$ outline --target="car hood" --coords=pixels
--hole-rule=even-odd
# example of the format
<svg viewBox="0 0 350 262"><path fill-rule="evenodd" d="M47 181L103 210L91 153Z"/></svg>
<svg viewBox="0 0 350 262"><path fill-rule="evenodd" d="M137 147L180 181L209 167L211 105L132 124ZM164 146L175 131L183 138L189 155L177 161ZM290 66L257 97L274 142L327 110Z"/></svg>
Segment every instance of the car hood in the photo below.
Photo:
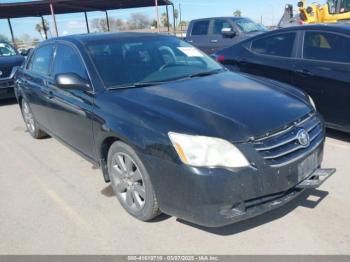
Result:
<svg viewBox="0 0 350 262"><path fill-rule="evenodd" d="M25 59L23 56L19 55L14 55L16 56L0 56L0 67L4 67L21 66Z"/></svg>
<svg viewBox="0 0 350 262"><path fill-rule="evenodd" d="M210 134L210 129L214 129L219 133L220 126L224 129L228 129L232 128L232 130L225 130L225 133L235 133L234 137L225 137L226 139L243 140L253 137L260 137L277 130L283 128L308 114L312 109L308 103L301 97L299 97L276 83L261 80L230 72L225 72L219 74L205 77L173 82L157 86L130 89L119 92L114 92L128 100L138 104L141 104L149 110L151 109L176 121L183 122L184 131L187 125L195 123L197 127L200 126L202 130L207 130ZM231 122L231 126L226 123Z"/></svg>

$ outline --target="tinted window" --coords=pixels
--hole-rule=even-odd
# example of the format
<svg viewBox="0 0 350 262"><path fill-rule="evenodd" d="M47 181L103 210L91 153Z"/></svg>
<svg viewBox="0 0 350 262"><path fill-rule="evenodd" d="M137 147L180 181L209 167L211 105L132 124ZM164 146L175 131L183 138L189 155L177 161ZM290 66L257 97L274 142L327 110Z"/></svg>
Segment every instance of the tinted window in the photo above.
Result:
<svg viewBox="0 0 350 262"><path fill-rule="evenodd" d="M65 45L58 45L55 57L55 59L53 67L53 75L65 73L74 73L78 75L83 79L87 79L87 75L83 64L79 55L72 47Z"/></svg>
<svg viewBox="0 0 350 262"><path fill-rule="evenodd" d="M252 42L252 44L251 49L256 52L260 54L276 56L287 57L291 57L292 55L294 43L296 35L295 33L284 33L286 34L281 34L268 37L261 39L256 40Z"/></svg>
<svg viewBox="0 0 350 262"><path fill-rule="evenodd" d="M53 45L46 45L36 50L28 66L29 70L36 73L43 75L48 75L49 71L50 63L52 55L53 49Z"/></svg>
<svg viewBox="0 0 350 262"><path fill-rule="evenodd" d="M221 34L222 29L225 28L231 28L232 30L232 27L227 21L223 20L215 20L214 24L213 33L214 34Z"/></svg>
<svg viewBox="0 0 350 262"><path fill-rule="evenodd" d="M349 12L350 10L350 0L344 0L341 2L340 11L342 13Z"/></svg>
<svg viewBox="0 0 350 262"><path fill-rule="evenodd" d="M14 48L10 45L6 43L0 43L0 57L3 56L13 56L17 54Z"/></svg>
<svg viewBox="0 0 350 262"><path fill-rule="evenodd" d="M349 50L350 44L350 39L346 37L335 34L322 32L306 32L304 42L303 58L307 59L322 60L326 61L341 62L350 63L350 54Z"/></svg>
<svg viewBox="0 0 350 262"><path fill-rule="evenodd" d="M209 24L209 20L204 20L206 21L200 21L194 22L193 28L192 31L192 35L206 35L208 34Z"/></svg>
<svg viewBox="0 0 350 262"><path fill-rule="evenodd" d="M192 74L216 70L222 70L221 66L199 50L185 42L173 37L138 37L136 38L106 39L86 44L88 49L102 79L107 87L117 88L121 86L127 86L142 82L165 82L187 77Z"/></svg>

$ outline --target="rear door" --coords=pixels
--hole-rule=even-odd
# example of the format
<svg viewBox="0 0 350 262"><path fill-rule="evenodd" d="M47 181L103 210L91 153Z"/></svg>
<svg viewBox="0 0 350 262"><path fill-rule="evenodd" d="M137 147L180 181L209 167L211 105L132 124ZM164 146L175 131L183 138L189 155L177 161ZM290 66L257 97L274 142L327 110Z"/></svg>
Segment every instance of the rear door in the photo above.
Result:
<svg viewBox="0 0 350 262"><path fill-rule="evenodd" d="M302 51L301 58L295 66L294 84L309 93L314 100L318 110L324 117L328 125L337 129L350 130L350 119L349 115L350 109L350 54L349 50L350 44L350 38L346 35L329 32L312 30L314 31L305 31L302 44Z"/></svg>
<svg viewBox="0 0 350 262"><path fill-rule="evenodd" d="M192 26L190 28L190 32L188 32L189 34L186 38L187 41L198 48L207 53L210 53L209 35L210 19L204 19L202 20L196 20L192 22Z"/></svg>
<svg viewBox="0 0 350 262"><path fill-rule="evenodd" d="M54 60L52 68L52 78L50 83L51 95L50 104L48 112L53 129L53 133L80 152L89 158L95 159L95 154L93 145L92 124L92 115L94 96L92 91L88 92L80 90L70 89L71 90L66 89L64 90L55 85L54 77L58 74L71 73L75 73L85 80L89 80L88 74L83 61L78 51L74 47L67 43L68 44L58 43L54 56Z"/></svg>
<svg viewBox="0 0 350 262"><path fill-rule="evenodd" d="M286 32L282 33L277 33L273 35L264 36L253 39L247 47L247 52L237 62L239 67L242 72L258 75L284 82L289 83L292 81L292 73L296 62L297 46L297 42L298 36L297 32Z"/></svg>
<svg viewBox="0 0 350 262"><path fill-rule="evenodd" d="M227 37L222 34L222 29L227 28L225 29L229 29L232 31L236 31L231 22L227 19L214 19L211 21L210 34L210 53L214 53L219 50L225 48L232 46L236 41L238 38L238 34L234 37Z"/></svg>
<svg viewBox="0 0 350 262"><path fill-rule="evenodd" d="M31 57L24 71L23 76L20 81L20 85L23 87L24 95L25 99L27 100L37 122L43 127L50 130L49 118L47 114L47 103L50 98L49 95L49 89L47 85L47 82L50 77L49 73L52 59L52 56L54 48L54 44L47 44L36 49L34 53Z"/></svg>

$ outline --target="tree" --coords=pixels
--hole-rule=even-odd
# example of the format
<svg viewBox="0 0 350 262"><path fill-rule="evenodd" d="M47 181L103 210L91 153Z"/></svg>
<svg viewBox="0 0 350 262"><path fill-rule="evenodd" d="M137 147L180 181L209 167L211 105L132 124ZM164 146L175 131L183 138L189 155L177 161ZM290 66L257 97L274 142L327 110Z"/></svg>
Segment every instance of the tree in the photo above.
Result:
<svg viewBox="0 0 350 262"><path fill-rule="evenodd" d="M151 27L155 28L159 27L158 26L157 20L153 20L151 24Z"/></svg>
<svg viewBox="0 0 350 262"><path fill-rule="evenodd" d="M36 24L35 29L40 35L43 40L44 38L45 32L46 30L46 34L48 32L50 28L49 26L49 22L45 19L44 20L44 24L42 23L38 23Z"/></svg>
<svg viewBox="0 0 350 262"><path fill-rule="evenodd" d="M168 20L167 14L165 11L163 14L162 12L161 19L161 23L162 23L164 27L168 27L168 26L170 27L171 25Z"/></svg>
<svg viewBox="0 0 350 262"><path fill-rule="evenodd" d="M9 38L6 36L2 34L0 34L0 41L4 41L9 42Z"/></svg>
<svg viewBox="0 0 350 262"><path fill-rule="evenodd" d="M174 9L174 13L173 14L175 21L175 25L177 25L177 21L179 14L178 10L176 9Z"/></svg>
<svg viewBox="0 0 350 262"><path fill-rule="evenodd" d="M129 29L133 30L138 29L143 29L148 28L151 24L151 22L149 18L143 14L139 13L135 13L131 14L130 18L128 21Z"/></svg>
<svg viewBox="0 0 350 262"><path fill-rule="evenodd" d="M237 17L241 17L242 15L242 14L241 10L237 9L233 12L233 16Z"/></svg>

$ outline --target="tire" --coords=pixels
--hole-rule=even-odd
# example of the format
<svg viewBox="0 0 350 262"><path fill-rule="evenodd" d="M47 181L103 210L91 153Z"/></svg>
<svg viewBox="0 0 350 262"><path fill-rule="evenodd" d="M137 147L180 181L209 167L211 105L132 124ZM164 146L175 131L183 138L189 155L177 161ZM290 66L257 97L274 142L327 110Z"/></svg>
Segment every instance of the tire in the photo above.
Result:
<svg viewBox="0 0 350 262"><path fill-rule="evenodd" d="M111 185L116 196L123 208L130 214L136 218L143 221L150 221L161 213L159 209L158 202L151 183L148 172L134 150L129 146L121 141L117 141L112 144L108 153L108 171L111 182Z"/></svg>
<svg viewBox="0 0 350 262"><path fill-rule="evenodd" d="M25 99L22 99L21 104L21 110L22 114L26 127L27 130L33 138L38 139L42 138L47 136L47 134L38 127L38 124L29 106L29 105Z"/></svg>

